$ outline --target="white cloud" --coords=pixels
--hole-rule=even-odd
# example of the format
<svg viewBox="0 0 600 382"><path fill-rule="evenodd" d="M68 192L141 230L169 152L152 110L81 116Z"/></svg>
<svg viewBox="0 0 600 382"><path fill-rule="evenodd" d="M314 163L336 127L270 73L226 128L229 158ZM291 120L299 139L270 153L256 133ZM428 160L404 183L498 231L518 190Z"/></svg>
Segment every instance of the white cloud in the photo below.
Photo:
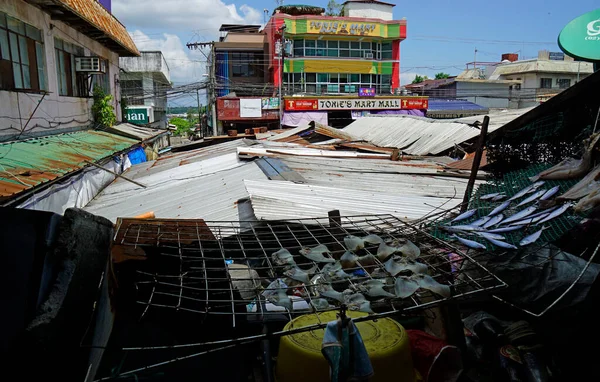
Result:
<svg viewBox="0 0 600 382"><path fill-rule="evenodd" d="M220 0L114 0L112 4L112 10L115 16L128 28L159 28L164 30L177 29L200 30L205 31L209 34L216 34L220 25L229 23L240 24L262 24L262 12L255 9L245 4L238 7L234 4L227 4Z"/></svg>
<svg viewBox="0 0 600 382"><path fill-rule="evenodd" d="M140 51L157 50L162 52L166 60L169 67L171 79L174 83L188 83L203 80L203 75L206 71L206 58L198 51L189 51L187 47L183 44L178 36L173 34L163 33L162 37L152 38L138 29L129 33Z"/></svg>
<svg viewBox="0 0 600 382"><path fill-rule="evenodd" d="M400 80L401 86L404 86L412 83L412 82L415 78L417 75L424 76L424 74L412 72L407 72L405 73L401 73L400 76Z"/></svg>

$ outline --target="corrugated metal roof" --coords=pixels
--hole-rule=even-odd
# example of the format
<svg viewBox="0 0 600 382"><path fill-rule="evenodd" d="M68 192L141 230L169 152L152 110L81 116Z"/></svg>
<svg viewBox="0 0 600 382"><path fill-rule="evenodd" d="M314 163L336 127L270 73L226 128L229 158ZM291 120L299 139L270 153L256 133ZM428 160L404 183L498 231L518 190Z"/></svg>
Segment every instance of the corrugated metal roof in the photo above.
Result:
<svg viewBox="0 0 600 382"><path fill-rule="evenodd" d="M122 55L127 56L131 55L135 56L139 56L140 54L131 37L124 26L96 0L26 0L29 2L39 6L46 10L52 15L93 38L106 45L105 40L113 41L117 46L123 49L116 50ZM57 9L57 6L61 7L66 11L75 15L85 22L103 33L86 33L81 23L67 17L62 10Z"/></svg>
<svg viewBox="0 0 600 382"><path fill-rule="evenodd" d="M326 216L328 211L337 209L343 215L378 214L391 214L403 219L418 219L431 212L437 207L448 208L454 207L461 202L460 198L450 199L422 196L395 194L380 192L374 183L371 191L333 187L328 187L306 184L299 184L283 181L260 181L246 180L245 185L250 196L255 215L259 219L290 219L309 218L317 216Z"/></svg>
<svg viewBox="0 0 600 382"><path fill-rule="evenodd" d="M489 109L469 101L454 99L439 99L429 98L427 112L436 111L459 110L482 110L486 111Z"/></svg>
<svg viewBox="0 0 600 382"><path fill-rule="evenodd" d="M110 127L107 131L111 132L131 138L138 139L142 141L149 140L163 134L168 134L168 130L155 129L149 128L128 123L121 123Z"/></svg>
<svg viewBox="0 0 600 382"><path fill-rule="evenodd" d="M248 196L244 184L244 180L265 180L268 179L254 162L242 162L238 160L235 152L203 160L189 157L185 160L172 158L166 161L167 165L156 165L158 161L153 161L134 166L124 174L148 187L141 188L121 179L117 179L84 208L90 212L107 218L115 222L117 217L131 217L152 210L158 218L189 218L222 221L238 221L237 201ZM171 165L180 163L174 167Z"/></svg>
<svg viewBox="0 0 600 382"><path fill-rule="evenodd" d="M447 164L446 167L451 169L462 170L466 170L470 171L473 165L475 153L470 153L466 158ZM488 163L487 156L487 150L483 150L479 168L485 167Z"/></svg>
<svg viewBox="0 0 600 382"><path fill-rule="evenodd" d="M85 160L94 162L135 145L140 141L101 131L85 130L76 132L0 144L0 197L8 197L55 179L86 166Z"/></svg>
<svg viewBox="0 0 600 382"><path fill-rule="evenodd" d="M478 122L483 122L484 115L447 120L438 120L405 115L397 115L395 116L371 116L359 119L342 130L358 139L366 140L378 146L399 148L408 155L437 155L457 145L469 140L479 135L480 129L469 125ZM490 123L488 127L488 133L493 132L531 109L517 109L504 112L490 113Z"/></svg>

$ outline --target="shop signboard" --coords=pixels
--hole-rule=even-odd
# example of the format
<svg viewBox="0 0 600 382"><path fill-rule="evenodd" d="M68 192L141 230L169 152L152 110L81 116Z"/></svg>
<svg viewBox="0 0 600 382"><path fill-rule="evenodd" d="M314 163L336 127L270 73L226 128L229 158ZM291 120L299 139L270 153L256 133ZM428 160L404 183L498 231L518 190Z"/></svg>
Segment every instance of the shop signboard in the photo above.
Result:
<svg viewBox="0 0 600 382"><path fill-rule="evenodd" d="M371 87L369 88L359 88L359 96L363 97L370 96L375 96L376 94L376 89Z"/></svg>
<svg viewBox="0 0 600 382"><path fill-rule="evenodd" d="M552 60L560 61L564 61L564 53L562 52L549 52L549 59Z"/></svg>
<svg viewBox="0 0 600 382"><path fill-rule="evenodd" d="M277 97L263 97L262 100L262 109L265 110L278 110L279 108L279 98Z"/></svg>
<svg viewBox="0 0 600 382"><path fill-rule="evenodd" d="M379 23L357 22L352 22L345 20L335 21L313 20L307 21L308 33L317 34L353 35L360 36L380 36L380 30L381 26Z"/></svg>
<svg viewBox="0 0 600 382"><path fill-rule="evenodd" d="M126 120L131 123L141 125L145 125L150 123L149 114L149 107L126 107Z"/></svg>
<svg viewBox="0 0 600 382"><path fill-rule="evenodd" d="M424 97L398 97L396 98L376 98L370 99L348 98L303 99L289 99L285 100L285 110L294 111L308 111L351 110L389 110L412 109L427 109L428 105L428 99Z"/></svg>
<svg viewBox="0 0 600 382"><path fill-rule="evenodd" d="M563 52L575 58L586 61L600 61L600 8L576 18L567 24L560 33L558 39L558 44Z"/></svg>

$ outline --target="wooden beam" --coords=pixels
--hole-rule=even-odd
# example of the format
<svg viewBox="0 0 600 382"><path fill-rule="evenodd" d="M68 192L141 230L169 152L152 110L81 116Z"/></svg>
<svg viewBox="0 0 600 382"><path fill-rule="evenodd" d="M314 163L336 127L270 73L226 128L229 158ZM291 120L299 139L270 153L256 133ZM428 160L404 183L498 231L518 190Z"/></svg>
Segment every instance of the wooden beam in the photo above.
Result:
<svg viewBox="0 0 600 382"><path fill-rule="evenodd" d="M479 168L487 135L489 120L489 116L485 116L484 119L475 154L472 167L471 172L463 200L461 211L462 212L466 211L468 207L468 203L470 199Z"/></svg>

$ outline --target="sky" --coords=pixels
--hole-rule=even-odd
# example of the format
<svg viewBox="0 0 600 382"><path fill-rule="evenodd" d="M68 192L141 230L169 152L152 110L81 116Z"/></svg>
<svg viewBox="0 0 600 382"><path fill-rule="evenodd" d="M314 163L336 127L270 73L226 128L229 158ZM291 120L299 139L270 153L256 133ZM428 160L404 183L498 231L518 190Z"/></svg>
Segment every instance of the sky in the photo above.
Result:
<svg viewBox="0 0 600 382"><path fill-rule="evenodd" d="M598 7L598 0L532 0L489 2L479 0L447 1L438 0L422 1L404 1L385 0L395 4L394 19L407 18L407 39L401 43L401 84L409 84L417 74L431 77L441 71L455 76L464 70L466 62L473 62L477 51L476 61L499 61L502 53L518 53L520 58L535 58L539 50L560 51L556 42L561 29L571 20ZM201 51L189 50L185 44L189 42L200 42L218 39L220 25L226 23L263 24L265 7L271 15L276 5L275 1L242 0L112 0L112 12L126 27L140 50L161 50L167 60L172 80L176 85L202 81L206 72L206 60ZM169 101L171 106L187 106L196 104L196 97L188 94ZM302 0L304 4L326 7L327 0Z"/></svg>

